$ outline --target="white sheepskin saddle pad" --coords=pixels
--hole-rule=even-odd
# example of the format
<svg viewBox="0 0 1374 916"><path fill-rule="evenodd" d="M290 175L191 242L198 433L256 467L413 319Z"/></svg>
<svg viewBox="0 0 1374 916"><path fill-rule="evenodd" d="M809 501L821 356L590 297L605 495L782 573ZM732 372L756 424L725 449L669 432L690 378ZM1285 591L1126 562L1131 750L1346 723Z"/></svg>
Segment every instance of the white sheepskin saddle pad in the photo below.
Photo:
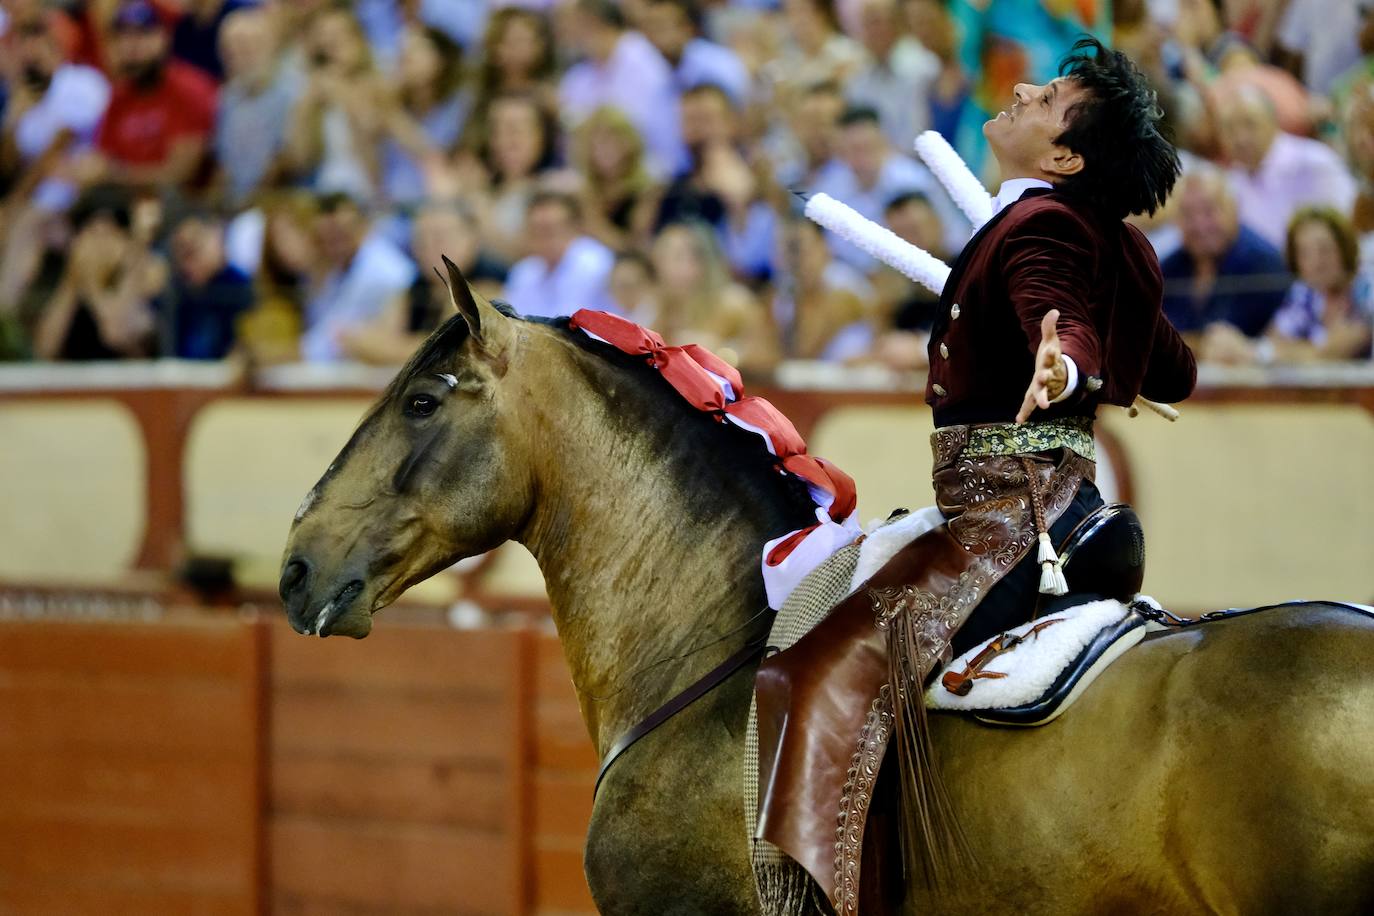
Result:
<svg viewBox="0 0 1374 916"><path fill-rule="evenodd" d="M974 647L940 670L926 692L928 708L973 713L979 720L1010 725L1044 725L1064 712L1108 666L1147 635L1147 619L1130 606L1109 598L1078 605L1019 626ZM960 696L942 683L947 672L965 672L973 660L994 640L1020 636L1022 640L982 666L983 677L970 681L968 692Z"/></svg>
<svg viewBox="0 0 1374 916"><path fill-rule="evenodd" d="M960 696L944 688L941 681L947 670L962 671L995 637L969 651L938 672L927 692L927 707L970 713L980 720L996 724L1043 725L1064 712L1105 668L1146 634L1147 619L1118 600L1102 600L1075 606L1009 631L1009 635L1027 637L1013 649L993 659L982 670L1002 676L976 679L967 694ZM861 545L849 590L856 590L913 539L946 521L935 507L926 507L871 528ZM1032 629L1048 620L1057 621L1030 634ZM1138 599L1158 607L1151 598Z"/></svg>

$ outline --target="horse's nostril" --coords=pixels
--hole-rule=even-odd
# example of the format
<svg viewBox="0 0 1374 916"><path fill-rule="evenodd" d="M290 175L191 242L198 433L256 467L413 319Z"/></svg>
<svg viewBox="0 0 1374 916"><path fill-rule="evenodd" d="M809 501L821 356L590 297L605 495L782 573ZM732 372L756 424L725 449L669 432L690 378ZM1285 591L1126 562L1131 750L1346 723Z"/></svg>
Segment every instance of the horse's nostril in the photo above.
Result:
<svg viewBox="0 0 1374 916"><path fill-rule="evenodd" d="M309 565L305 560L297 558L290 561L283 570L279 586L279 592L283 600L287 599L290 593L296 589L305 579L309 571Z"/></svg>

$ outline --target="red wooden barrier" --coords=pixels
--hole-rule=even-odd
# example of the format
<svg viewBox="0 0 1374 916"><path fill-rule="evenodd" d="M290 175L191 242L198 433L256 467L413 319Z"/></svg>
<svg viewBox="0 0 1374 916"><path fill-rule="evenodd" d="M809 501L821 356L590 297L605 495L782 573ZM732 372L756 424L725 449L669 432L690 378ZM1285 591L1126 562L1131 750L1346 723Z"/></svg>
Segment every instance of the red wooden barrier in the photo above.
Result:
<svg viewBox="0 0 1374 916"><path fill-rule="evenodd" d="M0 913L27 916L195 914L252 914L260 911L261 773L260 660L255 629L232 621L146 624L0 622L0 850Z"/></svg>

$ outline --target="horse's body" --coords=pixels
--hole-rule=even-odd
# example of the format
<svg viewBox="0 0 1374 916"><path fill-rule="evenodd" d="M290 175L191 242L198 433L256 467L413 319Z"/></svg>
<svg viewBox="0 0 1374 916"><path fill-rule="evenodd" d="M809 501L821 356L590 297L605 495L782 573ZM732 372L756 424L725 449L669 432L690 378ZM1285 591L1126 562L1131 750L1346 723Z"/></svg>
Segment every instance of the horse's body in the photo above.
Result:
<svg viewBox="0 0 1374 916"><path fill-rule="evenodd" d="M300 631L366 636L373 612L436 569L514 538L538 558L590 736L603 755L624 731L739 647L765 600L758 565L762 542L813 519L813 507L760 455L740 457L748 439L687 408L662 380L564 329L512 319L471 298L455 275L461 317L441 328L391 388L301 507L287 550L281 590L293 625ZM980 867L938 895L914 884L902 909L918 913L1362 912L1374 909L1374 628L1351 611L1316 607L1270 612L1151 639L1122 658L1072 710L1050 727L1015 732L937 717L934 730L945 777ZM758 912L742 807L740 767L754 669L749 666L630 748L607 774L597 798L586 849L587 879L603 914Z"/></svg>

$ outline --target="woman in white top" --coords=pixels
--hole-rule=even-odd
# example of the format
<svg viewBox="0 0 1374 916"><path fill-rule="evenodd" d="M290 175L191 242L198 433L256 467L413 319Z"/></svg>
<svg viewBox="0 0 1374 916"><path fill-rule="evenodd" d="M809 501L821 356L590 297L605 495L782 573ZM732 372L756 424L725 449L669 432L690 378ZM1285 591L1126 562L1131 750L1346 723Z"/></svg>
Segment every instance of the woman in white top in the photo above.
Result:
<svg viewBox="0 0 1374 916"><path fill-rule="evenodd" d="M287 160L300 173L313 174L313 188L321 193L342 192L359 201L374 201L380 178L381 143L397 103L376 69L364 33L351 11L335 7L317 15L309 26L306 42L307 86L297 106L287 138Z"/></svg>

